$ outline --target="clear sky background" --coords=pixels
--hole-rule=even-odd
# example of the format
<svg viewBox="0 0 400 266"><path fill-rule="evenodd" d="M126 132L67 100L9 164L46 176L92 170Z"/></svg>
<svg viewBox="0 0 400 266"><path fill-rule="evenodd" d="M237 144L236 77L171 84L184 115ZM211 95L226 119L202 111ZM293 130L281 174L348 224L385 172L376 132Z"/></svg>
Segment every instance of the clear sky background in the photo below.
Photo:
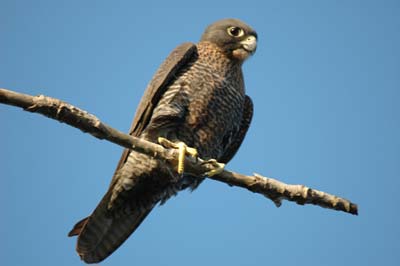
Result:
<svg viewBox="0 0 400 266"><path fill-rule="evenodd" d="M126 132L144 89L159 65L174 47L185 41L197 42L206 26L220 18L235 17L244 20L258 31L259 41L257 53L243 66L248 93L255 103L255 114L251 128L240 151L227 168L246 174L255 172L295 184L302 184L347 198L359 204L360 216L356 216L312 206L301 206L286 202L278 209L267 199L239 188L208 180L194 193L183 192L163 206L156 208L124 245L100 265L341 265L400 265L400 209L399 205L400 167L400 1L207 1L91 1L34 1L0 0L0 86L29 94L43 94L65 100L94 114L110 125ZM0 265L83 265L74 250L76 239L66 237L74 223L92 211L106 190L122 150L116 145L96 139L73 128L11 106L0 105Z"/></svg>

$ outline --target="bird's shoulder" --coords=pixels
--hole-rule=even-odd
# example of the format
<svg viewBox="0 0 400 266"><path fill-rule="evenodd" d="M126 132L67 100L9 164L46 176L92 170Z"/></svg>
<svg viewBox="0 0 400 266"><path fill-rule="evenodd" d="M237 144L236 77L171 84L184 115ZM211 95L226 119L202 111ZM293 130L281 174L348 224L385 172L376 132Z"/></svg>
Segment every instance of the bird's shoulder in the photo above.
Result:
<svg viewBox="0 0 400 266"><path fill-rule="evenodd" d="M176 77L181 69L197 58L197 47L194 43L186 42L176 47L163 62L158 69L148 85L136 111L136 113L129 132L131 135L139 136L149 121L152 112L162 96L168 88L168 86Z"/></svg>

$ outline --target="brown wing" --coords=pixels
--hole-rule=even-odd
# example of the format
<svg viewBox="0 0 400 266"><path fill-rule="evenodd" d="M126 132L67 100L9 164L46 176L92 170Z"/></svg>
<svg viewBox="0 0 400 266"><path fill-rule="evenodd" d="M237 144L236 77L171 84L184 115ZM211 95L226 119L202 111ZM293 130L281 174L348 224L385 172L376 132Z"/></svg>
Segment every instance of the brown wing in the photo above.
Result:
<svg viewBox="0 0 400 266"><path fill-rule="evenodd" d="M136 229L151 210L151 208L146 210L135 210L127 216L113 217L109 216L107 209L109 199L112 191L112 187L116 174L114 174L109 190L90 217L88 217L78 222L67 236L79 235L77 250L83 260L88 263L99 262L110 254ZM179 71L186 65L197 58L197 50L195 45L191 43L185 43L175 48L159 68L146 90L137 109L129 134L139 136L150 120L152 113L168 86L176 77ZM125 162L129 154L130 150L126 149L123 153L116 170L115 173L120 169Z"/></svg>
<svg viewBox="0 0 400 266"><path fill-rule="evenodd" d="M223 163L227 163L231 160L238 150L243 141L251 122L253 114L253 105L252 101L250 97L246 95L245 100L243 114L239 130L237 134L228 146L225 151L223 155L219 160L219 161Z"/></svg>
<svg viewBox="0 0 400 266"><path fill-rule="evenodd" d="M184 43L174 49L159 68L144 93L138 107L130 129L128 134L135 136L139 136L150 120L153 110L157 105L161 97L167 89L167 85L173 81L177 74L182 68L185 65L197 58L197 49L195 44L187 42L189 43ZM130 151L129 149L125 149L116 168L115 172L125 163Z"/></svg>

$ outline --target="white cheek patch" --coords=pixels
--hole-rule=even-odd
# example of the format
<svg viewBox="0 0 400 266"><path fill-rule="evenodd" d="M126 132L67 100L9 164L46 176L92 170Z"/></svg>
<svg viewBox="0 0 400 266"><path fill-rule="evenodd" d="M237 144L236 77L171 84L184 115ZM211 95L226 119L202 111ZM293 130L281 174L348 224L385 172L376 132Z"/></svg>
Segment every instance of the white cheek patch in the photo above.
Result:
<svg viewBox="0 0 400 266"><path fill-rule="evenodd" d="M244 49L240 48L235 50L232 52L233 57L241 61L243 61L249 57L250 53Z"/></svg>

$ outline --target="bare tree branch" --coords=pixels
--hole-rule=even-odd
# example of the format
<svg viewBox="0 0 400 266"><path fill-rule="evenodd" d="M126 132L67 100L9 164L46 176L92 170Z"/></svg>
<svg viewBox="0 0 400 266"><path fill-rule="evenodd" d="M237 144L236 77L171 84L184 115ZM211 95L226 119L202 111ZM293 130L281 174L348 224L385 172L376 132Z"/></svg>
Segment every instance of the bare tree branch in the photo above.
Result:
<svg viewBox="0 0 400 266"><path fill-rule="evenodd" d="M22 108L27 111L41 114L72 126L92 135L97 138L107 140L123 147L135 150L139 152L147 154L161 160L165 160L173 165L177 165L178 151L174 149L167 149L160 145L137 138L123 133L103 123L95 116L87 112L60 100L42 95L34 96L19 93L4 89L0 89L0 103L17 106ZM312 204L357 215L358 211L357 205L345 199L324 192L309 188L303 185L289 185L274 179L255 174L252 176L248 176L225 170L222 173L208 178L226 183L231 186L238 186L263 195L271 200L279 207L282 200L286 200L295 202L301 205L308 204ZM202 176L207 172L213 169L213 164L205 164L201 158L196 159L189 156L185 158L185 172L189 173L196 176Z"/></svg>

